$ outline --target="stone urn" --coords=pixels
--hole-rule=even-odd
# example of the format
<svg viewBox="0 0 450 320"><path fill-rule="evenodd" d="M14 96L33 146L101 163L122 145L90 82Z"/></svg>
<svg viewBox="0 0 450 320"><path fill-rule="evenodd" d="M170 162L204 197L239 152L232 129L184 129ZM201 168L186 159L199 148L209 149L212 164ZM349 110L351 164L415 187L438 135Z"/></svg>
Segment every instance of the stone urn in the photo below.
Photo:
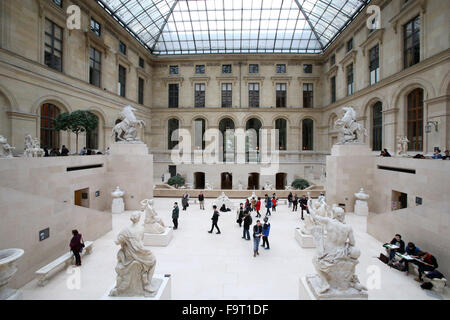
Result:
<svg viewBox="0 0 450 320"><path fill-rule="evenodd" d="M15 290L7 288L7 285L12 277L14 276L17 271L17 261L21 258L24 253L24 250L16 248L0 250L0 300L13 300L22 298L20 291Z"/></svg>
<svg viewBox="0 0 450 320"><path fill-rule="evenodd" d="M123 198L124 192L120 190L121 189L117 186L115 192L114 190L111 194L113 198L112 205L112 213L123 213L125 208L124 207L124 203Z"/></svg>
<svg viewBox="0 0 450 320"><path fill-rule="evenodd" d="M368 207L367 199L369 198L369 195L365 193L363 188L361 188L359 192L354 194L356 198L354 210L355 215L360 215L367 216L369 212Z"/></svg>
<svg viewBox="0 0 450 320"><path fill-rule="evenodd" d="M359 192L354 194L357 199L360 200L366 201L369 197L369 195L365 193L363 187L362 189L361 187Z"/></svg>

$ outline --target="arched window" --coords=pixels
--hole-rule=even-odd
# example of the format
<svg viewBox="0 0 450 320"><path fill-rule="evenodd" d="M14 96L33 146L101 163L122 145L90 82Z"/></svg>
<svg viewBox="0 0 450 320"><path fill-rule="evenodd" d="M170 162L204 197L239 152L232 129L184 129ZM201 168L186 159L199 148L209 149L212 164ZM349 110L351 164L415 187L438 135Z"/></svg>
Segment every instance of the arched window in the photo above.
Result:
<svg viewBox="0 0 450 320"><path fill-rule="evenodd" d="M423 89L418 88L412 91L407 97L407 136L409 141L409 145L408 149L412 151L423 151Z"/></svg>
<svg viewBox="0 0 450 320"><path fill-rule="evenodd" d="M86 132L86 148L89 149L98 149L98 132L99 120L98 116L94 115L97 119L97 125L95 129L88 132Z"/></svg>
<svg viewBox="0 0 450 320"><path fill-rule="evenodd" d="M194 120L194 145L195 149L200 150L204 150L205 148L205 142L204 138L205 130L205 120L201 118L199 118Z"/></svg>
<svg viewBox="0 0 450 320"><path fill-rule="evenodd" d="M59 140L59 132L55 130L54 121L60 113L60 109L56 106L52 104L42 104L41 107L40 118L41 116L40 125L41 147L47 147L48 149L55 148L59 148L60 143Z"/></svg>
<svg viewBox="0 0 450 320"><path fill-rule="evenodd" d="M373 105L372 110L372 150L375 151L381 151L382 149L382 125L383 127L382 120L382 102L378 102Z"/></svg>
<svg viewBox="0 0 450 320"><path fill-rule="evenodd" d="M302 120L302 150L313 150L313 120L311 119L306 119Z"/></svg>
<svg viewBox="0 0 450 320"><path fill-rule="evenodd" d="M235 125L232 119L228 118L223 118L219 123L219 128L221 135L223 139L222 148L222 154L223 156L222 161L229 161L233 162L235 159L235 138L234 133Z"/></svg>
<svg viewBox="0 0 450 320"><path fill-rule="evenodd" d="M252 118L247 121L246 126L246 162L259 162L260 137L259 136L260 130L262 126L261 121L256 118Z"/></svg>
<svg viewBox="0 0 450 320"><path fill-rule="evenodd" d="M168 149L170 150L174 148L178 143L178 137L179 137L177 129L178 131L179 127L179 120L174 118L168 120ZM175 131L175 135L174 133ZM172 136L173 134L173 138Z"/></svg>
<svg viewBox="0 0 450 320"><path fill-rule="evenodd" d="M279 150L286 150L287 144L287 121L284 119L280 118L275 120L275 129L278 130L278 139L279 147L278 145Z"/></svg>

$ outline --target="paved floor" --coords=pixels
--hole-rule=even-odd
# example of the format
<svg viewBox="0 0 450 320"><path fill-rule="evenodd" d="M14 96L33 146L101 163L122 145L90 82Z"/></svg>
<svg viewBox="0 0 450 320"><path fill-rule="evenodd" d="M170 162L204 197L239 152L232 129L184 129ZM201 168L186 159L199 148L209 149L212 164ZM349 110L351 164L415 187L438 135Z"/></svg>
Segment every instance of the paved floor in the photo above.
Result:
<svg viewBox="0 0 450 320"><path fill-rule="evenodd" d="M315 273L311 261L315 249L302 249L294 238L294 230L301 224L298 213L291 212L286 205L281 205L271 218L270 250L260 250L260 256L254 258L252 250L253 242L242 239L242 231L236 223L235 212L222 213L219 222L221 235L207 233L211 225L212 200L206 199L206 211L199 210L198 204L191 204L187 211L180 210L179 229L174 231L174 237L168 247L151 247L157 259L156 273L172 274L172 299L247 299L251 300L266 299L298 299L299 278L306 274ZM113 242L116 234L129 222L130 212L113 215L113 230L95 241L92 254L85 257L81 268L70 268L55 275L45 287L38 287L35 279L22 288L24 299L100 299L114 283L117 247ZM450 299L447 291L444 297L432 291L422 290L413 277L388 267L376 258L382 250L381 243L365 232L367 218L348 214L346 218L347 223L351 224L355 232L357 246L362 249L362 256L356 270L361 282L369 287L369 299ZM155 209L167 225L171 225L171 209L174 202L180 199L156 198ZM80 282L76 281L79 274Z"/></svg>

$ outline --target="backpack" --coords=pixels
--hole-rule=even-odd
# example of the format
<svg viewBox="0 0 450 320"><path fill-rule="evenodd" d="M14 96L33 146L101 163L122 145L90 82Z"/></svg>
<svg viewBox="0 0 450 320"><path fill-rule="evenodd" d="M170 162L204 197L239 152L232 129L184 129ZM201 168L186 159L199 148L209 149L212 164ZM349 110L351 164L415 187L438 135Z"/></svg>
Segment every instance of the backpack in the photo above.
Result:
<svg viewBox="0 0 450 320"><path fill-rule="evenodd" d="M421 284L421 288L427 290L431 290L433 286L434 285L430 282L425 282Z"/></svg>
<svg viewBox="0 0 450 320"><path fill-rule="evenodd" d="M380 253L380 256L378 258L380 261L386 264L389 262L389 257L388 257L382 253Z"/></svg>

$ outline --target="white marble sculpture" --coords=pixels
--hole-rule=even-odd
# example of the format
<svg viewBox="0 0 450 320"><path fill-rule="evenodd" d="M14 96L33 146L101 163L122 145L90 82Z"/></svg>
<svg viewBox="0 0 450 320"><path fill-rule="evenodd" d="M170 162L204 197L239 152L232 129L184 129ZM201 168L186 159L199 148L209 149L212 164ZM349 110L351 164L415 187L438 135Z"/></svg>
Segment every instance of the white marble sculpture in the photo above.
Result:
<svg viewBox="0 0 450 320"><path fill-rule="evenodd" d="M271 190L273 189L273 185L270 183L271 182L267 180L265 186L264 185L264 190Z"/></svg>
<svg viewBox="0 0 450 320"><path fill-rule="evenodd" d="M253 198L257 200L258 198L258 196L254 193L256 192L252 191L252 195L249 197L248 198L249 201L253 200L251 199Z"/></svg>
<svg viewBox="0 0 450 320"><path fill-rule="evenodd" d="M213 204L217 206L217 209L220 209L224 203L226 208L233 209L233 204L231 200L227 197L223 191L222 194L217 198L213 201Z"/></svg>
<svg viewBox="0 0 450 320"><path fill-rule="evenodd" d="M124 203L123 198L124 192L117 186L116 188L111 194L113 198L112 205L112 213L120 213L124 212Z"/></svg>
<svg viewBox="0 0 450 320"><path fill-rule="evenodd" d="M26 133L25 138L25 145L24 156L27 157L43 157L45 153L43 149L40 148L40 143L38 139L36 138L33 139L31 135Z"/></svg>
<svg viewBox="0 0 450 320"><path fill-rule="evenodd" d="M363 187L362 189L361 187L359 192L354 194L356 198L354 209L354 213L357 215L362 215L367 216L369 212L368 208L368 204L366 200L370 197L369 196L366 192L365 194Z"/></svg>
<svg viewBox="0 0 450 320"><path fill-rule="evenodd" d="M7 142L7 139L3 136L0 135L0 158L2 157L11 158L13 157L12 150L16 148L15 147L11 147Z"/></svg>
<svg viewBox="0 0 450 320"><path fill-rule="evenodd" d="M333 206L333 212L334 218L320 216L313 211L310 211L313 222L324 226L327 236L318 229L312 229L314 239L316 243L317 252L312 262L318 274L306 276L306 282L317 299L326 299L353 298L362 299L367 298L367 289L360 282L355 272L355 268L358 263L358 259L360 255L360 251L355 245L355 239L351 225L345 224L345 214L343 209L337 206Z"/></svg>
<svg viewBox="0 0 450 320"><path fill-rule="evenodd" d="M22 298L21 292L13 289L7 288L8 283L18 270L17 263L24 253L24 250L15 248L9 249L0 250L0 300L18 300Z"/></svg>
<svg viewBox="0 0 450 320"><path fill-rule="evenodd" d="M336 144L362 144L363 142L362 140L363 136L367 136L367 130L360 124L356 120L356 114L355 110L351 107L344 107L344 116L340 119L336 120L335 125L335 129L340 129L339 136L339 140Z"/></svg>
<svg viewBox="0 0 450 320"><path fill-rule="evenodd" d="M317 201L320 203L325 203L326 205L326 198L324 194L322 193L321 193L318 198ZM309 193L308 191L308 195L309 197Z"/></svg>
<svg viewBox="0 0 450 320"><path fill-rule="evenodd" d="M310 192L308 192L308 206L309 210L319 216L324 217L330 216L329 210L330 210L324 198L318 198L318 200L314 202L310 196ZM311 214L306 214L303 227L301 229L302 233L309 235L311 235L313 227L318 228L323 231L322 225L318 224L317 222L313 220Z"/></svg>
<svg viewBox="0 0 450 320"><path fill-rule="evenodd" d="M144 232L147 233L156 234L160 234L165 232L166 228L165 224L155 211L153 207L153 200L149 199L145 199L141 201L142 209L143 210L145 214L144 227Z"/></svg>
<svg viewBox="0 0 450 320"><path fill-rule="evenodd" d="M143 143L137 136L137 126L145 127L145 121L137 119L134 113L136 109L129 105L124 107L120 114L122 121L113 127L111 136L116 135L117 139L121 142L134 143Z"/></svg>
<svg viewBox="0 0 450 320"><path fill-rule="evenodd" d="M238 190L243 190L243 186L241 182L242 181L238 181Z"/></svg>
<svg viewBox="0 0 450 320"><path fill-rule="evenodd" d="M208 190L213 190L213 188L211 184L207 181L205 183L205 189Z"/></svg>
<svg viewBox="0 0 450 320"><path fill-rule="evenodd" d="M408 153L408 145L409 141L406 136L398 136L397 139L397 147L398 151L397 155L400 156L408 156L407 151Z"/></svg>
<svg viewBox="0 0 450 320"><path fill-rule="evenodd" d="M110 296L128 297L136 297L138 296L151 297L155 296L161 284L161 279L153 279L154 272L156 264L156 259L151 251L143 246L143 242L144 228L139 225L140 215L140 211L136 211L131 214L130 220L133 222L130 226L124 228L118 235L115 243L121 247L117 255L117 264L115 269L117 274L116 283L115 287L109 293Z"/></svg>

